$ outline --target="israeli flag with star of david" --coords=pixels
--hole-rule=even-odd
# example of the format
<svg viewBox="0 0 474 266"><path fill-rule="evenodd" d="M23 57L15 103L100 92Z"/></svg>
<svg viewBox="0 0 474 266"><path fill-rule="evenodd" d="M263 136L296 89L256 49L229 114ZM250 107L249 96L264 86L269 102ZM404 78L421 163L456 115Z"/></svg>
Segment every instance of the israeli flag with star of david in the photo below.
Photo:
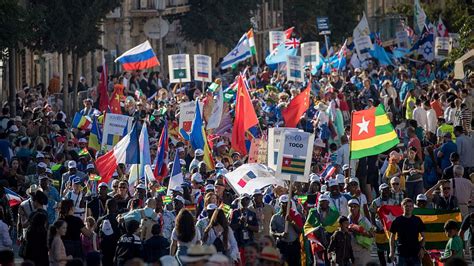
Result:
<svg viewBox="0 0 474 266"><path fill-rule="evenodd" d="M434 47L433 43L434 39L434 35L433 32L428 29L426 25L425 24L425 28L420 38L410 50L410 51L417 50L418 54L422 55L424 59L430 62L434 60Z"/></svg>
<svg viewBox="0 0 474 266"><path fill-rule="evenodd" d="M245 60L246 59L251 57L252 56L247 35L243 34L235 48L228 54L224 57L222 62L221 63L221 69L225 69L230 67L233 65Z"/></svg>

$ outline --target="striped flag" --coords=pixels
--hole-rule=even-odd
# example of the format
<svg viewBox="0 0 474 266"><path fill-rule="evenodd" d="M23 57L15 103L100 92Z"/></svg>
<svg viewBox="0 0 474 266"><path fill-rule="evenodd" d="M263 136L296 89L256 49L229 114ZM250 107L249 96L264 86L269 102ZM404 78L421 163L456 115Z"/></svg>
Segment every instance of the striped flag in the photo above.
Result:
<svg viewBox="0 0 474 266"><path fill-rule="evenodd" d="M300 159L287 157L283 157L282 163L282 167L281 172L287 174L295 174L304 175L305 167L305 159Z"/></svg>
<svg viewBox="0 0 474 266"><path fill-rule="evenodd" d="M5 194L7 199L9 203L9 206L12 207L19 205L24 199L19 195L13 191L7 188L4 188Z"/></svg>
<svg viewBox="0 0 474 266"><path fill-rule="evenodd" d="M79 157L80 156L85 156L90 155L90 154L87 148L84 148L77 153Z"/></svg>
<svg viewBox="0 0 474 266"><path fill-rule="evenodd" d="M163 205L164 203L165 205L168 204L172 203L172 199L171 196L162 196Z"/></svg>
<svg viewBox="0 0 474 266"><path fill-rule="evenodd" d="M254 35L253 29L250 29L247 33L247 35L250 51L252 55L256 55L256 49Z"/></svg>
<svg viewBox="0 0 474 266"><path fill-rule="evenodd" d="M332 177L336 172L337 168L330 163L328 163L324 169L320 174L321 178L327 180Z"/></svg>
<svg viewBox="0 0 474 266"><path fill-rule="evenodd" d="M92 122L90 118L91 117L81 115L79 112L75 112L77 113L75 114L72 122L72 126L73 128L77 128L83 130L90 130L92 126Z"/></svg>

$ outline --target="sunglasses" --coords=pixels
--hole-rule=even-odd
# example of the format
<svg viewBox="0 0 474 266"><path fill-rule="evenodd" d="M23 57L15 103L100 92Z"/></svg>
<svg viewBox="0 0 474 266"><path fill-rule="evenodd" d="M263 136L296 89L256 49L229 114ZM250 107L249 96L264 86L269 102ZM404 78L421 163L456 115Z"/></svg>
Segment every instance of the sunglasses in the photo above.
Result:
<svg viewBox="0 0 474 266"><path fill-rule="evenodd" d="M118 188L122 189L126 189L128 187L126 187L121 186L121 187Z"/></svg>
<svg viewBox="0 0 474 266"><path fill-rule="evenodd" d="M392 185L397 185L398 187L399 183L392 183Z"/></svg>
<svg viewBox="0 0 474 266"><path fill-rule="evenodd" d="M450 190L450 188L448 186L447 188L443 188L443 190Z"/></svg>

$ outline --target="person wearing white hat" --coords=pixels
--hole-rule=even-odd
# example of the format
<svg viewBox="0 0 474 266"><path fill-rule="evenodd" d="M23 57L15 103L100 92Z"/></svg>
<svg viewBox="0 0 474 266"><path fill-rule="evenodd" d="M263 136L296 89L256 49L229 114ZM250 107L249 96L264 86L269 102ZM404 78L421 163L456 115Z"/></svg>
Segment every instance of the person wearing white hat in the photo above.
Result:
<svg viewBox="0 0 474 266"><path fill-rule="evenodd" d="M287 212L287 207L290 199L288 194L284 194L279 197L280 211L272 216L270 227L270 233L277 241L277 246L280 250L282 254L282 259L288 263L288 265L300 265L301 261L300 252L299 237L298 237L302 230L303 221L301 215L293 210L290 209L290 213ZM285 233L285 225L287 221L289 225L287 230Z"/></svg>
<svg viewBox="0 0 474 266"><path fill-rule="evenodd" d="M315 108L317 111L316 117L313 123L316 126L314 127L319 129L319 133L318 138L322 139L324 142L328 140L330 136L330 133L328 125L329 123L329 117L327 113L326 114L327 107L328 109L327 105L322 102L319 102Z"/></svg>
<svg viewBox="0 0 474 266"><path fill-rule="evenodd" d="M359 179L354 177L349 179L347 190L348 191L346 194L349 200L354 199L358 201L361 208L362 214L369 218L369 214L368 203L366 196L361 192L359 185L360 185L359 180Z"/></svg>
<svg viewBox="0 0 474 266"><path fill-rule="evenodd" d="M192 173L193 168L197 168L199 165L199 163L203 161L204 155L204 151L201 149L196 149L194 152L194 157L190 164L189 168L189 172Z"/></svg>
<svg viewBox="0 0 474 266"><path fill-rule="evenodd" d="M345 186L346 185L345 182L345 176L342 174L337 174L336 177L336 179L338 183L340 190L341 193L344 192Z"/></svg>
<svg viewBox="0 0 474 266"><path fill-rule="evenodd" d="M275 209L271 206L263 201L263 193L261 189L255 189L252 196L252 206L249 207L249 210L255 212L258 220L259 230L255 234L255 239L259 240L265 235L269 235L269 229L271 217L275 214Z"/></svg>
<svg viewBox="0 0 474 266"><path fill-rule="evenodd" d="M81 172L83 171L78 171L77 167L77 163L73 160L71 160L67 162L67 165L68 171L62 175L61 182L60 192L61 196L66 195L64 194L68 192L64 190L68 189L67 188L68 182L70 180L70 176L74 175L75 176L80 177L82 180L85 179L85 173Z"/></svg>
<svg viewBox="0 0 474 266"><path fill-rule="evenodd" d="M178 195L174 197L173 198L173 205L172 203L173 209L171 210L166 210L166 208L163 212L163 228L162 233L165 238L170 240L171 238L172 232L175 227L175 219L179 212L185 205L185 200L182 196Z"/></svg>
<svg viewBox="0 0 474 266"><path fill-rule="evenodd" d="M97 222L99 218L105 215L106 215L106 204L107 200L112 198L111 196L107 195L108 191L108 187L107 183L103 182L102 182L98 184L98 190L97 195L93 196L91 200L87 202L87 216L91 216L95 218Z"/></svg>
<svg viewBox="0 0 474 266"><path fill-rule="evenodd" d="M418 194L416 198L416 201L415 208L431 208L432 207L431 205L428 207L428 197L424 194Z"/></svg>
<svg viewBox="0 0 474 266"><path fill-rule="evenodd" d="M213 184L207 184L205 187L205 192L207 193L216 191L215 190L215 188Z"/></svg>
<svg viewBox="0 0 474 266"><path fill-rule="evenodd" d="M348 217L350 223L349 230L353 236L352 239L352 248L356 258L356 265L365 265L372 259L370 253L372 246L374 234L374 230L373 226L367 217L361 214L360 207L360 203L358 199L352 198L348 203L350 213Z"/></svg>
<svg viewBox="0 0 474 266"><path fill-rule="evenodd" d="M321 186L321 178L318 174L312 173L311 173L309 177L310 181L310 185L308 191L308 195L317 194L319 194Z"/></svg>
<svg viewBox="0 0 474 266"><path fill-rule="evenodd" d="M340 136L341 146L337 149L336 154L336 163L340 168L338 169L340 169L345 165L350 163L350 159L349 157L350 153L350 149L348 137L345 135Z"/></svg>
<svg viewBox="0 0 474 266"><path fill-rule="evenodd" d="M207 227L211 218L212 217L214 212L218 207L217 205L213 203L209 203L205 208L205 216L200 216L199 215L198 220L196 223L196 231L197 229L202 237L204 235L204 231Z"/></svg>
<svg viewBox="0 0 474 266"><path fill-rule="evenodd" d="M341 216L346 216L347 218L348 212L347 200L346 197L341 194L340 190L339 185L336 179L332 178L330 178L328 182L328 186L330 199L330 206L338 210Z"/></svg>
<svg viewBox="0 0 474 266"><path fill-rule="evenodd" d="M254 234L258 232L259 228L258 221L257 217L255 213L249 209L249 205L251 201L250 195L245 193L239 196L238 203L238 209L233 209L231 215L230 226L234 232L239 247L242 247L256 240Z"/></svg>

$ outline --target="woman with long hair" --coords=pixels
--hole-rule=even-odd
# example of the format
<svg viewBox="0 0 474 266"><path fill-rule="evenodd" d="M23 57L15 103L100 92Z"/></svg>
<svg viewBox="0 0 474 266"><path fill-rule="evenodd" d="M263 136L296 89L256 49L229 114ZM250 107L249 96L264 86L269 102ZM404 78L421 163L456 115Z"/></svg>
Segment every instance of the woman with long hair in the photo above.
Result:
<svg viewBox="0 0 474 266"><path fill-rule="evenodd" d="M72 256L67 256L66 253L65 247L61 238L66 234L67 230L67 223L63 220L57 220L54 224L50 226L49 231L48 239L49 255L50 266L61 266L66 265L68 260L72 259Z"/></svg>
<svg viewBox="0 0 474 266"><path fill-rule="evenodd" d="M176 217L176 223L175 227L172 232L171 239L172 239L170 251L170 255L175 255L178 257L187 254L187 250L190 245L197 244L201 243L201 237L199 231L196 230L194 217L189 210L182 208Z"/></svg>
<svg viewBox="0 0 474 266"><path fill-rule="evenodd" d="M405 177L405 182L407 197L414 199L418 194L424 193L423 181L424 167L422 162L417 155L417 148L413 146L408 149L408 157L404 160L402 169L402 173Z"/></svg>
<svg viewBox="0 0 474 266"><path fill-rule="evenodd" d="M66 255L70 255L74 258L82 258L83 256L81 238L81 233L90 238L92 234L85 226L82 219L74 215L74 202L71 200L63 200L60 204L59 218L64 220L68 224L67 229L65 235L62 237L66 251Z"/></svg>
<svg viewBox="0 0 474 266"><path fill-rule="evenodd" d="M26 233L26 239L24 259L26 260L30 260L35 263L36 266L45 266L49 265L48 251L47 240L47 231L46 227L47 223L47 215L42 212L35 212L31 218L31 223Z"/></svg>
<svg viewBox="0 0 474 266"><path fill-rule="evenodd" d="M232 230L229 225L226 215L222 209L216 209L213 214L211 218L210 223L204 231L203 240L203 244L209 245L213 245L216 247L217 251L231 258L235 262L237 262L239 258L239 251L237 243Z"/></svg>

